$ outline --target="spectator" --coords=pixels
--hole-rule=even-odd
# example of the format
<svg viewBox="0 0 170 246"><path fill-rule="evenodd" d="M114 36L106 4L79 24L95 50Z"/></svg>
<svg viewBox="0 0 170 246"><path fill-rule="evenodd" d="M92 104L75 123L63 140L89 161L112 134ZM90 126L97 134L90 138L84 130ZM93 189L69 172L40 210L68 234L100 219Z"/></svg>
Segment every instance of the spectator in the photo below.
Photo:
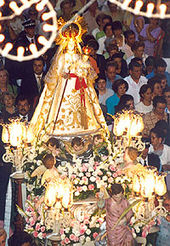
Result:
<svg viewBox="0 0 170 246"><path fill-rule="evenodd" d="M6 244L6 240L7 236L6 231L2 228L0 228L0 246L5 246Z"/></svg>
<svg viewBox="0 0 170 246"><path fill-rule="evenodd" d="M16 99L17 112L16 116L17 116L23 121L29 122L31 120L32 116L31 107L31 103L29 101L28 97L27 97L24 95L20 94Z"/></svg>
<svg viewBox="0 0 170 246"><path fill-rule="evenodd" d="M3 103L3 93L7 92L11 93L15 96L17 96L17 87L9 83L9 75L7 70L2 67L0 70L0 109L1 111L4 106Z"/></svg>
<svg viewBox="0 0 170 246"><path fill-rule="evenodd" d="M103 13L101 13L97 15L96 20L96 24L97 22L98 27L95 28L92 32L92 34L97 41L99 39L99 35L98 38L97 39L97 35L98 33L98 36L100 32L100 37L106 36L105 35L105 34L103 30L103 19L106 15Z"/></svg>
<svg viewBox="0 0 170 246"><path fill-rule="evenodd" d="M124 32L125 42L124 46L122 46L121 51L125 53L124 58L127 59L132 56L133 56L133 52L132 49L131 49L134 44L135 40L135 34L132 30L128 30Z"/></svg>
<svg viewBox="0 0 170 246"><path fill-rule="evenodd" d="M138 41L139 40L138 37L144 26L145 22L144 18L141 16L134 15L130 25L130 30L132 30L135 34L135 41Z"/></svg>
<svg viewBox="0 0 170 246"><path fill-rule="evenodd" d="M3 100L4 108L2 110L1 117L4 123L8 123L9 118L12 118L16 113L15 103L15 99L14 95L8 92L5 92L3 95Z"/></svg>
<svg viewBox="0 0 170 246"><path fill-rule="evenodd" d="M107 15L103 15L105 16L102 18L102 31L98 32L96 35L96 40L98 40L103 37L105 36L105 32L103 30L104 26L108 23L112 23L112 19L111 16Z"/></svg>
<svg viewBox="0 0 170 246"><path fill-rule="evenodd" d="M44 75L45 75L43 70L44 66L44 59L41 57L37 58L33 61L33 68L31 73L29 70L29 73L25 72L25 75L23 79L22 78L21 87L21 94L27 95L27 96L31 98L31 100L34 100L35 97L40 95L43 89L44 85L43 78L44 80Z"/></svg>
<svg viewBox="0 0 170 246"><path fill-rule="evenodd" d="M106 88L108 88L112 89L112 86L114 82L115 81L120 78L122 78L118 75L116 75L117 65L117 63L113 62L108 62L106 65L106 73L105 71L106 75Z"/></svg>
<svg viewBox="0 0 170 246"><path fill-rule="evenodd" d="M170 125L165 120L161 120L159 121L155 124L155 128L159 128L160 129L164 132L165 142L163 142L169 146L170 146Z"/></svg>
<svg viewBox="0 0 170 246"><path fill-rule="evenodd" d="M149 20L149 24L145 24L143 29L140 33L139 40L143 41L145 44L145 54L150 55L148 56L152 56L154 55L155 47L155 43L159 36L161 32L161 28L159 26L159 20L154 18L150 18Z"/></svg>
<svg viewBox="0 0 170 246"><path fill-rule="evenodd" d="M105 34L105 36L104 36L98 40L99 45L99 49L97 53L100 54L104 54L106 51L105 43L104 43L107 38L113 38L113 28L112 23L108 23L104 26L103 30Z"/></svg>
<svg viewBox="0 0 170 246"><path fill-rule="evenodd" d="M90 49L90 56L94 58L97 64L99 71L100 74L103 75L105 74L105 59L103 55L97 54L97 50L99 49L99 45L97 41L92 39L93 40L89 40L87 43L87 45Z"/></svg>
<svg viewBox="0 0 170 246"><path fill-rule="evenodd" d="M121 96L123 96L126 92L128 89L128 84L125 80L121 79L117 79L119 80L116 80L112 86L112 88L115 93L115 94L111 96L106 100L107 112L108 113L112 115L116 114L115 113L115 106L119 103Z"/></svg>
<svg viewBox="0 0 170 246"><path fill-rule="evenodd" d="M123 94L125 95L121 96L120 100L117 106L115 106L115 113L121 112L123 110L134 110L134 100L133 96L132 96L128 94Z"/></svg>
<svg viewBox="0 0 170 246"><path fill-rule="evenodd" d="M98 27L97 23L96 22L96 17L99 16L97 15L101 13L98 8L98 2L96 1L90 5L88 9L83 15L84 18L86 23L87 23L88 29L88 33L91 34L94 29ZM86 3L87 3L91 0L87 0Z"/></svg>
<svg viewBox="0 0 170 246"><path fill-rule="evenodd" d="M129 94L133 96L135 105L140 102L139 89L140 91L141 86L147 83L147 79L143 76L141 75L142 73L142 67L138 62L134 62L132 61L129 65L129 71L130 75L124 79L128 82L129 88L127 92Z"/></svg>
<svg viewBox="0 0 170 246"><path fill-rule="evenodd" d="M162 92L163 94L164 90L168 87L167 83L167 80L165 74L157 74L156 76L159 80L161 84Z"/></svg>
<svg viewBox="0 0 170 246"><path fill-rule="evenodd" d="M162 90L161 83L159 77L156 76L148 80L148 84L151 88L152 94L152 98L154 98L156 96L162 96Z"/></svg>
<svg viewBox="0 0 170 246"><path fill-rule="evenodd" d="M156 123L160 120L165 120L167 123L167 113L165 113L166 103L166 101L164 97L162 96L156 96L153 100L153 110L150 112L144 115L143 122L144 120L144 125L143 136L145 137L149 137L150 131L153 127L154 128Z"/></svg>
<svg viewBox="0 0 170 246"><path fill-rule="evenodd" d="M149 74L146 76L149 80L151 78L158 74L161 74L166 76L167 80L168 86L170 86L170 75L167 71L166 73L167 64L164 59L160 58L158 58L155 60L155 64L154 71L153 71Z"/></svg>
<svg viewBox="0 0 170 246"><path fill-rule="evenodd" d="M152 152L158 155L160 159L162 167L163 166L163 171L167 170L170 170L170 154L169 156L170 150L170 146L163 144L164 140L164 132L159 128L154 128L150 130L151 144L149 151L151 154Z"/></svg>
<svg viewBox="0 0 170 246"><path fill-rule="evenodd" d="M152 56L148 56L145 61L146 75L147 77L148 74L152 73L153 70L155 65L155 58Z"/></svg>
<svg viewBox="0 0 170 246"><path fill-rule="evenodd" d="M144 65L145 63L145 61L148 56L144 53L145 44L143 42L139 41L135 41L131 48L133 52L133 56L129 57L126 61L128 65L129 64L133 58L137 57L142 59Z"/></svg>
<svg viewBox="0 0 170 246"><path fill-rule="evenodd" d="M166 114L167 112L170 118L170 87L167 87L164 92L164 96L166 100L167 104L167 106L165 110ZM170 126L170 120L169 118L168 123Z"/></svg>
<svg viewBox="0 0 170 246"><path fill-rule="evenodd" d="M125 40L122 29L123 29L122 25L120 21L115 21L112 23L113 35L114 33L114 38L116 41L116 43L120 50L122 49L122 48L125 44Z"/></svg>
<svg viewBox="0 0 170 246"><path fill-rule="evenodd" d="M99 103L103 105L106 105L106 100L111 96L114 94L113 90L106 88L106 79L103 77L99 77L97 80L97 88L99 92Z"/></svg>
<svg viewBox="0 0 170 246"><path fill-rule="evenodd" d="M33 239L31 235L24 231L19 231L21 232L17 232L12 235L8 240L8 246L35 246L34 240Z"/></svg>
<svg viewBox="0 0 170 246"><path fill-rule="evenodd" d="M117 69L116 74L120 75L122 78L123 78L127 76L127 65L126 61L122 58L123 54L120 52L118 52L112 56L111 59L112 61L117 63Z"/></svg>
<svg viewBox="0 0 170 246"><path fill-rule="evenodd" d="M107 62L112 61L112 56L119 52L118 46L115 44L111 43L107 46L106 47L106 51L108 52L109 56L110 57L106 60Z"/></svg>
<svg viewBox="0 0 170 246"><path fill-rule="evenodd" d="M146 114L147 113L151 111L152 111L153 107L152 102L152 92L150 86L146 84L145 84L143 85L142 85L139 92L140 96L140 102L135 105L135 109L140 113Z"/></svg>
<svg viewBox="0 0 170 246"><path fill-rule="evenodd" d="M72 15L72 10L71 1L69 0L65 0L61 2L60 7L61 11L61 15L58 17L62 17L64 20L65 21L69 21L71 19Z"/></svg>

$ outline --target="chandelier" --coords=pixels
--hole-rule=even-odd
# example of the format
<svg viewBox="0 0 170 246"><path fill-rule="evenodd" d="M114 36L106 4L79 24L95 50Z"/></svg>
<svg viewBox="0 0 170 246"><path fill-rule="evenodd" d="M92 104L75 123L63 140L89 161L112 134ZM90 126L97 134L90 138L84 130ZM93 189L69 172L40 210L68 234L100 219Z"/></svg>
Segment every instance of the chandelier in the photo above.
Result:
<svg viewBox="0 0 170 246"><path fill-rule="evenodd" d="M167 3L170 1L160 0L108 0L111 2L115 4L119 7L132 13L136 15L139 15L147 17L162 18L170 18L170 13L168 10L168 6L170 6L170 3Z"/></svg>

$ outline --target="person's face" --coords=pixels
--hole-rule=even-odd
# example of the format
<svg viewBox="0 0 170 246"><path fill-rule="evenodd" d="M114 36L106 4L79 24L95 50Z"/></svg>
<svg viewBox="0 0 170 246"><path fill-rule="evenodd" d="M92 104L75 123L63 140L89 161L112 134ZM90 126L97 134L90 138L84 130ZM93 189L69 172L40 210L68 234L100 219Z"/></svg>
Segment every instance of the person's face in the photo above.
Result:
<svg viewBox="0 0 170 246"><path fill-rule="evenodd" d="M146 67L147 71L148 74L152 72L153 71L153 67L154 66L150 65Z"/></svg>
<svg viewBox="0 0 170 246"><path fill-rule="evenodd" d="M39 60L35 60L33 64L33 69L35 74L39 75L42 74L43 70L43 61Z"/></svg>
<svg viewBox="0 0 170 246"><path fill-rule="evenodd" d="M133 43L134 45L135 39L135 35L133 34L131 35L129 35L126 41L129 46L132 47Z"/></svg>
<svg viewBox="0 0 170 246"><path fill-rule="evenodd" d="M4 233L1 237L0 235L0 246L5 246L6 240L6 235Z"/></svg>
<svg viewBox="0 0 170 246"><path fill-rule="evenodd" d="M134 56L139 58L143 58L142 57L144 53L144 47L140 46L142 47L140 47L134 51Z"/></svg>
<svg viewBox="0 0 170 246"><path fill-rule="evenodd" d="M112 37L113 35L112 26L107 26L105 30L106 37Z"/></svg>
<svg viewBox="0 0 170 246"><path fill-rule="evenodd" d="M96 50L92 47L90 47L90 54L93 58L96 54Z"/></svg>
<svg viewBox="0 0 170 246"><path fill-rule="evenodd" d="M106 72L106 74L109 80L113 82L115 78L116 74L116 67L112 66L109 66Z"/></svg>
<svg viewBox="0 0 170 246"><path fill-rule="evenodd" d="M146 92L143 94L143 98L147 101L151 102L152 100L152 92L150 88L148 88Z"/></svg>
<svg viewBox="0 0 170 246"><path fill-rule="evenodd" d="M100 79L97 84L99 91L104 91L106 88L106 81L104 79Z"/></svg>
<svg viewBox="0 0 170 246"><path fill-rule="evenodd" d="M25 28L25 31L28 37L33 38L35 35L35 27L28 27L30 28Z"/></svg>
<svg viewBox="0 0 170 246"><path fill-rule="evenodd" d="M162 79L161 81L161 85L162 89L165 89L167 85L167 80L166 79Z"/></svg>
<svg viewBox="0 0 170 246"><path fill-rule="evenodd" d="M117 93L119 97L120 97L126 93L126 88L125 84L123 84L119 86L118 89Z"/></svg>
<svg viewBox="0 0 170 246"><path fill-rule="evenodd" d="M5 95L4 98L4 105L7 107L12 107L14 104L14 98L13 100L12 96L8 95Z"/></svg>
<svg viewBox="0 0 170 246"><path fill-rule="evenodd" d="M165 92L164 95L168 105L170 105L170 92Z"/></svg>
<svg viewBox="0 0 170 246"><path fill-rule="evenodd" d="M155 112L159 115L164 115L165 110L166 106L166 104L162 103L157 103L157 105L155 109Z"/></svg>
<svg viewBox="0 0 170 246"><path fill-rule="evenodd" d="M109 55L111 58L114 54L118 53L118 49L116 47L114 48L113 49L109 51Z"/></svg>
<svg viewBox="0 0 170 246"><path fill-rule="evenodd" d="M118 68L117 70L121 70L122 63L122 59L120 58L114 58L114 60L117 64Z"/></svg>
<svg viewBox="0 0 170 246"><path fill-rule="evenodd" d="M142 158L145 159L146 159L147 156L149 151L149 148L145 148L142 152Z"/></svg>
<svg viewBox="0 0 170 246"><path fill-rule="evenodd" d="M30 106L27 100L22 100L24 101L19 101L17 106L18 108L19 115L20 113L22 116L26 116L28 114L30 107Z"/></svg>
<svg viewBox="0 0 170 246"><path fill-rule="evenodd" d="M168 212L170 212L170 198L169 200L168 198L164 200L163 205Z"/></svg>
<svg viewBox="0 0 170 246"><path fill-rule="evenodd" d="M39 14L35 11L30 11L29 15L30 19L35 20L37 19L38 15Z"/></svg>
<svg viewBox="0 0 170 246"><path fill-rule="evenodd" d="M122 34L122 30L120 29L116 29L118 30L114 30L114 36L117 37L121 35Z"/></svg>
<svg viewBox="0 0 170 246"><path fill-rule="evenodd" d="M150 21L150 26L154 27L153 28L157 26L159 22L158 19L155 18L151 18Z"/></svg>
<svg viewBox="0 0 170 246"><path fill-rule="evenodd" d="M106 18L102 20L102 25L103 27L108 23L110 22L109 19Z"/></svg>
<svg viewBox="0 0 170 246"><path fill-rule="evenodd" d="M157 67L156 73L164 75L166 70L166 67Z"/></svg>
<svg viewBox="0 0 170 246"><path fill-rule="evenodd" d="M151 144L153 145L154 149L156 149L160 147L161 145L162 139L157 137L155 133L151 132Z"/></svg>
<svg viewBox="0 0 170 246"><path fill-rule="evenodd" d="M118 193L120 194L112 195L112 199L113 198L115 202L119 204L122 200L123 197L123 193Z"/></svg>
<svg viewBox="0 0 170 246"><path fill-rule="evenodd" d="M83 145L79 145L79 146L76 144L75 143L73 147L76 152L81 151L83 149Z"/></svg>
<svg viewBox="0 0 170 246"><path fill-rule="evenodd" d="M115 4L108 1L108 5L111 12L116 12L117 10L117 6Z"/></svg>
<svg viewBox="0 0 170 246"><path fill-rule="evenodd" d="M133 80L139 80L142 74L142 67L141 66L139 67L133 67L133 70L130 70L130 74Z"/></svg>
<svg viewBox="0 0 170 246"><path fill-rule="evenodd" d="M54 164L54 159L48 159L50 160L46 160L46 162L44 164L47 169L49 169L53 168Z"/></svg>
<svg viewBox="0 0 170 246"><path fill-rule="evenodd" d="M3 84L4 86L7 82L7 76L6 72L2 70L1 72L0 70L0 80L1 86Z"/></svg>
<svg viewBox="0 0 170 246"><path fill-rule="evenodd" d="M153 91L153 94L156 96L161 96L162 94L162 88L160 83L155 83Z"/></svg>
<svg viewBox="0 0 170 246"><path fill-rule="evenodd" d="M98 144L103 143L103 139L101 138L100 138L95 137L94 140L95 141L93 141L95 146L100 145Z"/></svg>
<svg viewBox="0 0 170 246"><path fill-rule="evenodd" d="M132 100L130 100L126 102L126 106L129 110L133 110L134 108L134 101Z"/></svg>

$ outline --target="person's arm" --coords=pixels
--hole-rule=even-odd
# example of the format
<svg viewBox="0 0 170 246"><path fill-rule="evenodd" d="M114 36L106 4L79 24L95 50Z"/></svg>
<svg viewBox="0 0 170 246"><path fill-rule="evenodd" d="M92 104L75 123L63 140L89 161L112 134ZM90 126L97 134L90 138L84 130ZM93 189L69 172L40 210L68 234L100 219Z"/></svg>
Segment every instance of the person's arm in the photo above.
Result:
<svg viewBox="0 0 170 246"><path fill-rule="evenodd" d="M158 39L156 38L153 36L152 37L151 31L152 33L152 28L151 30L150 26L149 24L146 30L147 37L147 41L148 40L153 43Z"/></svg>

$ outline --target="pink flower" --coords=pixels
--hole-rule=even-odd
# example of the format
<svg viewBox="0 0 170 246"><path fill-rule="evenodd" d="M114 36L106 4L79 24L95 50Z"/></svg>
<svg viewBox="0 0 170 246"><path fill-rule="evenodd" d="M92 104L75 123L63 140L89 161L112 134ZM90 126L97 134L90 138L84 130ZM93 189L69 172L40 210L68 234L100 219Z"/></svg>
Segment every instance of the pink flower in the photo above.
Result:
<svg viewBox="0 0 170 246"><path fill-rule="evenodd" d="M98 235L98 233L96 232L93 233L93 238L95 239Z"/></svg>
<svg viewBox="0 0 170 246"><path fill-rule="evenodd" d="M84 164L82 167L82 172L86 172L87 170L87 166Z"/></svg>
<svg viewBox="0 0 170 246"><path fill-rule="evenodd" d="M35 230L38 231L40 230L40 223L37 223L35 227Z"/></svg>
<svg viewBox="0 0 170 246"><path fill-rule="evenodd" d="M31 217L29 220L31 226L35 225L35 220Z"/></svg>
<svg viewBox="0 0 170 246"><path fill-rule="evenodd" d="M60 235L63 235L64 233L64 229L60 229Z"/></svg>
<svg viewBox="0 0 170 246"><path fill-rule="evenodd" d="M45 226L42 226L41 228L41 232L44 232L45 230Z"/></svg>
<svg viewBox="0 0 170 246"><path fill-rule="evenodd" d="M111 183L113 183L113 178L111 176L109 179L108 177L108 182Z"/></svg>
<svg viewBox="0 0 170 246"><path fill-rule="evenodd" d="M80 230L80 234L83 235L85 233L85 229L83 228L81 229Z"/></svg>
<svg viewBox="0 0 170 246"><path fill-rule="evenodd" d="M83 189L81 186L78 186L77 189L77 191L81 192Z"/></svg>
<svg viewBox="0 0 170 246"><path fill-rule="evenodd" d="M94 186L95 185L91 184L89 185L88 186L89 191L90 190L94 190Z"/></svg>
<svg viewBox="0 0 170 246"><path fill-rule="evenodd" d="M102 179L100 177L96 176L96 181L100 181Z"/></svg>
<svg viewBox="0 0 170 246"><path fill-rule="evenodd" d="M69 236L70 240L75 241L75 236L76 235L72 234Z"/></svg>
<svg viewBox="0 0 170 246"><path fill-rule="evenodd" d="M115 178L119 175L117 173L113 173L113 177Z"/></svg>
<svg viewBox="0 0 170 246"><path fill-rule="evenodd" d="M34 231L33 235L36 239L38 236L38 232L36 231Z"/></svg>
<svg viewBox="0 0 170 246"><path fill-rule="evenodd" d="M63 241L65 240L61 241L61 245L65 245L65 241Z"/></svg>
<svg viewBox="0 0 170 246"><path fill-rule="evenodd" d="M103 172L99 170L97 174L100 176L103 175Z"/></svg>
<svg viewBox="0 0 170 246"><path fill-rule="evenodd" d="M83 178L82 176L82 180L85 182L89 181L88 180L88 178L84 176Z"/></svg>
<svg viewBox="0 0 170 246"><path fill-rule="evenodd" d="M42 236L44 238L46 238L47 234L46 236L46 233L43 233Z"/></svg>
<svg viewBox="0 0 170 246"><path fill-rule="evenodd" d="M68 244L70 243L70 241L68 237L65 238L65 243Z"/></svg>
<svg viewBox="0 0 170 246"><path fill-rule="evenodd" d="M84 224L89 224L89 220L88 219L84 219Z"/></svg>
<svg viewBox="0 0 170 246"><path fill-rule="evenodd" d="M115 171L116 170L114 166L112 165L109 166L109 167L111 171Z"/></svg>
<svg viewBox="0 0 170 246"><path fill-rule="evenodd" d="M74 179L76 178L76 175L72 175L71 178Z"/></svg>

